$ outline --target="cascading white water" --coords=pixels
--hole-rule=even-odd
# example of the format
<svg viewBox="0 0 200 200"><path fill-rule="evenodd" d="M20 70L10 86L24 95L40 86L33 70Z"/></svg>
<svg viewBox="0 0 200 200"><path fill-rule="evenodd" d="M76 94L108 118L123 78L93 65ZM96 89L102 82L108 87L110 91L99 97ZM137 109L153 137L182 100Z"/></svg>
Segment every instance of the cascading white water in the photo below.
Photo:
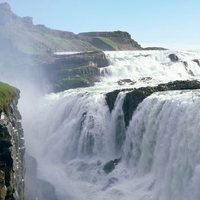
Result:
<svg viewBox="0 0 200 200"><path fill-rule="evenodd" d="M135 111L127 129L123 119L122 105L126 92L120 92L116 100L114 110L110 113L105 100L105 93L116 88L138 87L156 84L173 80L190 79L198 79L200 74L200 68L197 63L192 61L200 57L200 52L196 51L184 52L176 52L180 59L188 63L187 68L182 62L174 63L169 60L170 51L157 51L147 52L106 52L111 62L110 66L102 70L102 81L93 87L70 90L56 94L50 94L43 98L31 114L32 123L30 125L30 116L27 129L26 142L29 153L37 158L38 166L38 177L48 181L54 185L58 196L60 200L162 200L200 200L199 188L200 178L200 112L198 112L200 91L179 91L155 93L144 100ZM119 162L114 170L107 174L104 170L105 164L118 158ZM120 79L128 78L137 82L133 86L128 83L119 86L116 82ZM144 77L152 77L144 82Z"/></svg>
<svg viewBox="0 0 200 200"><path fill-rule="evenodd" d="M147 199L159 199L166 200L170 199L177 200L181 199L188 200L196 200L200 198L199 188L197 184L199 179L200 153L200 136L199 132L200 128L200 114L197 109L200 104L200 90L194 91L179 92L166 92L154 94L144 100L140 105L134 115L126 134L126 140L124 146L124 158L128 168L135 169L136 176L143 177L151 175L152 180L151 180L150 195Z"/></svg>

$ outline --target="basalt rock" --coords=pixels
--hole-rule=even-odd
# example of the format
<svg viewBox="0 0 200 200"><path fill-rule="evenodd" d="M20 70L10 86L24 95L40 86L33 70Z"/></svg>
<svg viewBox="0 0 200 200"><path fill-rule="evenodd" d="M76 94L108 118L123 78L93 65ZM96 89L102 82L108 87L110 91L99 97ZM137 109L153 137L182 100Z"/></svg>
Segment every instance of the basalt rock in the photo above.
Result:
<svg viewBox="0 0 200 200"><path fill-rule="evenodd" d="M194 59L193 62L197 63L197 64L200 68L200 59Z"/></svg>
<svg viewBox="0 0 200 200"><path fill-rule="evenodd" d="M176 62L180 60L179 59L177 55L175 54L171 54L168 56L172 62Z"/></svg>
<svg viewBox="0 0 200 200"><path fill-rule="evenodd" d="M115 168L115 166L119 163L121 159L116 159L112 160L106 163L103 168L104 172L108 174L108 173L112 172Z"/></svg>
<svg viewBox="0 0 200 200"><path fill-rule="evenodd" d="M55 54L53 56L54 61L53 62L49 64L44 66L44 70L48 77L50 84L50 90L54 92L58 92L69 89L73 88L82 87L86 87L94 85L94 82L96 82L100 80L100 72L99 68L104 67L109 65L108 61L106 58L105 54L101 51L95 51L93 52L85 52L65 55Z"/></svg>
<svg viewBox="0 0 200 200"><path fill-rule="evenodd" d="M48 65L48 68L56 69L60 70L65 69L72 69L83 66L96 67L104 67L108 65L108 59L107 61L105 54L104 55L103 51L91 51L89 52L84 52L69 54L53 54L52 56L54 60L53 61L53 62Z"/></svg>
<svg viewBox="0 0 200 200"><path fill-rule="evenodd" d="M174 90L200 89L200 82L196 80L192 80L192 81L187 80L185 81L177 81L171 82L164 84L160 84L157 86L152 87L148 86L149 87L143 87L135 89L130 89L116 90L112 92L106 94L106 101L109 108L110 112L112 112L117 97L119 93L124 91L128 91L124 100L122 108L123 108L125 125L128 126L129 122L132 117L133 113L136 109L139 104L147 97L154 93L155 92L167 91Z"/></svg>
<svg viewBox="0 0 200 200"><path fill-rule="evenodd" d="M0 121L0 196L2 200L24 200L24 182L25 166L24 155L25 151L23 130L21 124L21 117L17 107L17 103L19 98L19 94L17 89L10 86L6 84L0 83L0 114L1 112Z"/></svg>

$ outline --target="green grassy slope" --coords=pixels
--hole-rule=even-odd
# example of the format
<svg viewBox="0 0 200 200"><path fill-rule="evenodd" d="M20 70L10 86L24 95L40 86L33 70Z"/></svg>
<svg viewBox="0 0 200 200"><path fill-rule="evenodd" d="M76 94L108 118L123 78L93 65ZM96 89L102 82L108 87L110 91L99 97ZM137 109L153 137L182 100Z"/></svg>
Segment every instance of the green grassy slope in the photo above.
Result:
<svg viewBox="0 0 200 200"><path fill-rule="evenodd" d="M14 99L15 96L19 94L20 91L16 88L11 86L8 84L1 82L0 83L0 112L5 111L5 113L8 109L8 106L10 102Z"/></svg>

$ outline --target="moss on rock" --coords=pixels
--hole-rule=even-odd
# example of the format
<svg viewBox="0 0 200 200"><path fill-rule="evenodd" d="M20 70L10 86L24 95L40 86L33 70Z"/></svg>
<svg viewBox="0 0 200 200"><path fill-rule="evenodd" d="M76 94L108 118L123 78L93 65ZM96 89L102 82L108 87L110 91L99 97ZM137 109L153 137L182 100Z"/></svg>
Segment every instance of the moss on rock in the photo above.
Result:
<svg viewBox="0 0 200 200"><path fill-rule="evenodd" d="M7 112L8 108L8 104L13 100L15 96L19 96L20 91L16 88L12 86L11 86L8 84L1 82L0 83L0 112L2 111Z"/></svg>

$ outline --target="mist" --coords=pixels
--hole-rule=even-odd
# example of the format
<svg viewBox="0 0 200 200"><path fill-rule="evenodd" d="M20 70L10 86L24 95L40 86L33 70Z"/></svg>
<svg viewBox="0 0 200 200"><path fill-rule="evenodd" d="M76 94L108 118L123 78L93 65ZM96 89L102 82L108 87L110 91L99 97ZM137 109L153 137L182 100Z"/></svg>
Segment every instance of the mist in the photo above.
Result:
<svg viewBox="0 0 200 200"><path fill-rule="evenodd" d="M127 96L129 89L140 88L146 88L175 81L200 79L200 51L152 50L148 51L144 49L130 37L129 33L120 31L110 32L99 32L76 34L65 31L52 30L42 25L33 25L31 17L19 17L12 12L9 4L0 4L0 81L7 83L18 88L21 92L18 107L22 117L22 126L24 131L26 151L25 160L26 165L25 188L25 200L32 200L119 200L132 200L133 196L137 200L145 199L150 200L175 200L200 200L200 195L198 189L199 165L198 167L199 155L195 152L199 152L199 123L200 117L196 111L200 104L199 98L200 92L182 91L156 93L140 102L133 114L129 113L129 103L125 102L128 110L124 111L124 100ZM85 57L75 55L74 58L66 57L65 53L55 56L54 52L91 52ZM114 101L110 96L113 105L113 110L109 107L106 97L107 93L119 90L119 94ZM98 83L95 78L93 84L82 85L93 75L98 77ZM183 149L188 149L187 153L178 149L181 138ZM176 61L169 60L170 53L177 57ZM125 121L126 114L130 115L129 122ZM188 169L188 163L192 164Z"/></svg>
<svg viewBox="0 0 200 200"><path fill-rule="evenodd" d="M34 64L34 60L31 61L32 65L15 65L15 61L13 58L12 63L10 59L9 62L0 65L1 69L0 78L1 81L9 84L19 89L20 91L20 98L18 103L18 107L22 117L22 125L24 132L26 151L25 162L26 166L25 183L25 199L34 200L37 198L41 200L52 199L56 200L55 189L51 184L46 181L37 178L37 161L34 154L35 150L39 147L35 139L33 130L31 132L31 123L37 116L36 109L38 112L38 107L39 103L44 96L48 91L48 82L42 65ZM23 60L24 58L23 56L17 59ZM13 54L12 57L16 57Z"/></svg>

